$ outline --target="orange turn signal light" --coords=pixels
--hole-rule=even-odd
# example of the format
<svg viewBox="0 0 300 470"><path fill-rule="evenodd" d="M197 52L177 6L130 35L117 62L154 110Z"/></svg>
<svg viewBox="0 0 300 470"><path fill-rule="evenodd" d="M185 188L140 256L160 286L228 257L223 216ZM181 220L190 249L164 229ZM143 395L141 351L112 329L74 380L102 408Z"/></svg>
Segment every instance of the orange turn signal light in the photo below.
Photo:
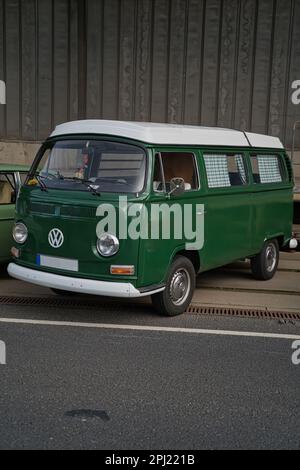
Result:
<svg viewBox="0 0 300 470"><path fill-rule="evenodd" d="M134 275L135 271L135 270L134 266L117 266L113 265L115 266L111 266L110 271L111 274L116 275Z"/></svg>

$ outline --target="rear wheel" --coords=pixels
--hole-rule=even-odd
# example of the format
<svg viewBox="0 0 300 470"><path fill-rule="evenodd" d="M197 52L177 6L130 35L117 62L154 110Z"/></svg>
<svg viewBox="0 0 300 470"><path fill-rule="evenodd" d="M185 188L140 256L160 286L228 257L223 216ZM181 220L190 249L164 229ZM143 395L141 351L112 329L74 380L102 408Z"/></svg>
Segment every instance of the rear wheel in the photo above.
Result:
<svg viewBox="0 0 300 470"><path fill-rule="evenodd" d="M251 267L252 273L255 279L262 280L269 280L273 278L277 270L279 259L279 247L278 242L275 238L274 240L266 241L260 253L251 259Z"/></svg>
<svg viewBox="0 0 300 470"><path fill-rule="evenodd" d="M152 295L152 303L155 309L161 314L169 316L175 316L184 313L192 299L195 287L195 280L196 276L194 267L192 263L189 259L182 256L178 256L174 260L171 266L168 276L165 291Z"/></svg>

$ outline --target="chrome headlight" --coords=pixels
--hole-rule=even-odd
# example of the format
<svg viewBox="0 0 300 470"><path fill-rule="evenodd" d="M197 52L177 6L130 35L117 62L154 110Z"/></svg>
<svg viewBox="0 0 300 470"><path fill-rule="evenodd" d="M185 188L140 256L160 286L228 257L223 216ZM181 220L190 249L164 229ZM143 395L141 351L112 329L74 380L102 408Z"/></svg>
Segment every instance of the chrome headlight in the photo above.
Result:
<svg viewBox="0 0 300 470"><path fill-rule="evenodd" d="M25 224L20 222L18 222L14 225L13 232L13 237L16 242L20 244L24 244L27 239L28 235L28 230Z"/></svg>
<svg viewBox="0 0 300 470"><path fill-rule="evenodd" d="M100 255L107 257L112 256L118 252L119 248L119 241L117 237L113 235L107 233L103 233L97 241L97 249Z"/></svg>

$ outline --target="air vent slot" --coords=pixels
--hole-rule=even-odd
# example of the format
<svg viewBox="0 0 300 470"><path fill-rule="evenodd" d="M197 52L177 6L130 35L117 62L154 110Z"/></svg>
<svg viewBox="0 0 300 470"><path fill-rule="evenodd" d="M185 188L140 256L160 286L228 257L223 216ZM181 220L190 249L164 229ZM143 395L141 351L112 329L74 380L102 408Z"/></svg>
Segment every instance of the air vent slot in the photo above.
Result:
<svg viewBox="0 0 300 470"><path fill-rule="evenodd" d="M96 213L96 208L86 207L80 207L71 205L62 205L60 209L60 215L64 217L84 218L88 218L95 217Z"/></svg>
<svg viewBox="0 0 300 470"><path fill-rule="evenodd" d="M96 208L90 207L79 207L75 205L60 205L62 206L52 204L48 204L35 202L31 202L30 207L30 211L33 213L45 215L53 215L65 217L80 218L90 218L95 217L96 213Z"/></svg>
<svg viewBox="0 0 300 470"><path fill-rule="evenodd" d="M34 213L43 214L47 214L54 215L55 213L55 206L52 204L48 204L35 202L31 202L30 205L30 212Z"/></svg>

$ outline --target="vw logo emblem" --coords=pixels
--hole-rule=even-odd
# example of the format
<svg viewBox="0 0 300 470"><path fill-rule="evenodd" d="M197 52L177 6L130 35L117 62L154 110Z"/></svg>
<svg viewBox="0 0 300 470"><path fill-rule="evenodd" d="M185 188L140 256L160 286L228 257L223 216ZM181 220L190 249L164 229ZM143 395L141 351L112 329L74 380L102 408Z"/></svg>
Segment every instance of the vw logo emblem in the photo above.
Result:
<svg viewBox="0 0 300 470"><path fill-rule="evenodd" d="M61 230L54 228L49 232L48 237L49 244L54 248L57 248L61 247L64 242L64 236Z"/></svg>

